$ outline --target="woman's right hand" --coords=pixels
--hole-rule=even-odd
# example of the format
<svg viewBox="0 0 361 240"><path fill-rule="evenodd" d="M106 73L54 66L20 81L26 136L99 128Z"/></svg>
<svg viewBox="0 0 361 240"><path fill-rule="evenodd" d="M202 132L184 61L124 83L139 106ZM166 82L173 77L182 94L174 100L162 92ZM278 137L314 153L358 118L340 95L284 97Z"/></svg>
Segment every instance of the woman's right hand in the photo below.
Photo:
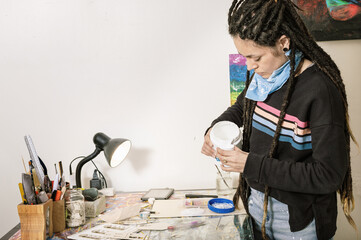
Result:
<svg viewBox="0 0 361 240"><path fill-rule="evenodd" d="M204 155L209 156L215 158L216 156L216 152L213 148L213 144L210 139L210 136L211 128L210 128L204 138L204 142L202 148L201 153L206 154Z"/></svg>

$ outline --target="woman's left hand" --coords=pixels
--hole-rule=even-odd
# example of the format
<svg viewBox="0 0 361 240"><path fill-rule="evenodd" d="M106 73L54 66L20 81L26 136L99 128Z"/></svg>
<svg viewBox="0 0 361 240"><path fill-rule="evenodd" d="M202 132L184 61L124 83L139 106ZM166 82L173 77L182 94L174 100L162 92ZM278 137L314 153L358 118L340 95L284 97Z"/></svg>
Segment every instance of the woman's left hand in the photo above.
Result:
<svg viewBox="0 0 361 240"><path fill-rule="evenodd" d="M219 148L217 148L217 150L216 157L220 160L222 164L221 166L222 170L229 172L243 172L248 155L248 153L241 150L237 147L233 147L235 148L232 150L223 150Z"/></svg>

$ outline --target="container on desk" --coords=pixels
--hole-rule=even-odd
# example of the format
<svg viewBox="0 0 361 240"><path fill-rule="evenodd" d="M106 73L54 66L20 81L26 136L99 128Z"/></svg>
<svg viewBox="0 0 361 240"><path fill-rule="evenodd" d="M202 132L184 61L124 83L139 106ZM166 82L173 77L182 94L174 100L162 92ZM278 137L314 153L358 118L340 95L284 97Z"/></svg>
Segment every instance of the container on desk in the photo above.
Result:
<svg viewBox="0 0 361 240"><path fill-rule="evenodd" d="M66 223L67 227L77 227L85 224L86 221L85 210L84 196L82 194L80 189L68 189L65 194L66 214Z"/></svg>
<svg viewBox="0 0 361 240"><path fill-rule="evenodd" d="M63 198L62 200L54 201L53 204L53 232L58 233L56 232L60 232L64 230L66 225L65 222L65 202Z"/></svg>
<svg viewBox="0 0 361 240"><path fill-rule="evenodd" d="M53 234L53 224L52 220L53 208L53 202L51 198L47 202L40 204L35 205L19 204L17 207L20 220L21 228L21 238L24 240L31 239L29 240L38 239L46 239L46 237L51 237Z"/></svg>
<svg viewBox="0 0 361 240"><path fill-rule="evenodd" d="M216 183L216 191L218 196L224 196L232 194L233 192L232 178L229 172L226 172L222 170L219 171L221 172L217 172Z"/></svg>
<svg viewBox="0 0 361 240"><path fill-rule="evenodd" d="M85 216L88 218L93 218L98 216L98 215L106 210L106 199L104 195L100 196L100 197L93 201L85 201Z"/></svg>

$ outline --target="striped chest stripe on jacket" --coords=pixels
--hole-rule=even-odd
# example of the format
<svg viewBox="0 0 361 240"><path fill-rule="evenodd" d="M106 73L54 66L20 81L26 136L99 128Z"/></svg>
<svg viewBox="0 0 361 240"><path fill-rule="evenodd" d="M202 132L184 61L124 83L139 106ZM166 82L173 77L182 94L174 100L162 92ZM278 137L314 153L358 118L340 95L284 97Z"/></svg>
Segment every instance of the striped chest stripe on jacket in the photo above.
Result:
<svg viewBox="0 0 361 240"><path fill-rule="evenodd" d="M311 137L311 131L309 127L309 122L305 122L301 121L296 117L288 114L286 114L282 125L280 134L279 141L284 142L289 142L292 146L294 148L298 150L307 150L312 148ZM263 132L273 137L275 133L278 121L280 115L280 111L262 102L257 102L257 104L253 115L253 119L252 126L258 130Z"/></svg>

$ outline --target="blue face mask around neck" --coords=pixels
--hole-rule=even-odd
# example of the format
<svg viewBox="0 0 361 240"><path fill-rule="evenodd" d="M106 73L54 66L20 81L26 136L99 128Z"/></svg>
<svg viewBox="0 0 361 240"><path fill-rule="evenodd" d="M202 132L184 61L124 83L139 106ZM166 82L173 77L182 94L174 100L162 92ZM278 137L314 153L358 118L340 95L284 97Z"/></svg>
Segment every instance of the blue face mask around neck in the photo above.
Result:
<svg viewBox="0 0 361 240"><path fill-rule="evenodd" d="M264 101L268 95L280 89L287 81L290 75L290 71L291 67L290 64L290 60L289 60L279 68L274 71L268 79L266 79L256 73L255 73L246 93L246 98L256 101ZM296 69L303 55L300 51L296 50L295 57L295 69ZM288 57L292 51L290 49L284 54Z"/></svg>

